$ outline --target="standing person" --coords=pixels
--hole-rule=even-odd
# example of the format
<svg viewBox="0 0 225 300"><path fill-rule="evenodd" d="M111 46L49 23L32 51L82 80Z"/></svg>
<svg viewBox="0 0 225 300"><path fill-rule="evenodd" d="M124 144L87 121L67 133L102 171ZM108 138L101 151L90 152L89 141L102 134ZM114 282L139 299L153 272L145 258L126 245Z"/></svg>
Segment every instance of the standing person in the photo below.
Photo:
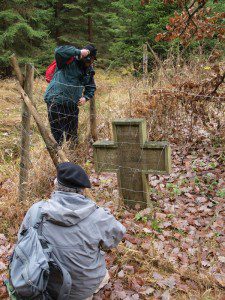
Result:
<svg viewBox="0 0 225 300"><path fill-rule="evenodd" d="M116 247L122 239L126 230L124 226L118 221L104 208L97 206L95 202L85 196L85 188L90 188L91 186L89 179L85 171L79 166L69 162L58 164L57 171L57 178L55 182L55 190L51 197L48 201L41 201L34 204L27 213L20 228L18 236L20 238L32 224L36 207L40 207L43 218L41 227L42 237L49 243L56 258L67 271L70 275L72 284L69 294L69 300L90 300L94 295L109 282L109 275L106 266L103 249L110 249ZM51 276L51 271L47 288L50 299L56 299L60 300L57 293L60 289L59 280Z"/></svg>
<svg viewBox="0 0 225 300"><path fill-rule="evenodd" d="M47 88L44 98L47 105L49 122L51 127L51 131L55 139L60 146L63 142L64 134L67 142L70 140L73 144L76 144L78 140L77 132L78 128L78 124L79 106L83 105L94 96L96 88L94 80L94 75L95 73L92 66L97 54L97 49L92 45L88 45L80 50L72 46L65 45L67 46L60 46L56 48L55 53L56 69L54 75Z"/></svg>

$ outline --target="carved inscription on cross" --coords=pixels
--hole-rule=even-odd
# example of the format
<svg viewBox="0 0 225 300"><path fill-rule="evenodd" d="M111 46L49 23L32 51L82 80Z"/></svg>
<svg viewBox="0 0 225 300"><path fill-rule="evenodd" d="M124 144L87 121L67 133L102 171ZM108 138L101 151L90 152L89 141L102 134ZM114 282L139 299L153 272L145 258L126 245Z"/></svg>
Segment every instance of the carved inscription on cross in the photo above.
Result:
<svg viewBox="0 0 225 300"><path fill-rule="evenodd" d="M169 144L166 142L148 142L146 136L146 121L143 119L123 119L112 121L113 129L114 141L98 141L93 144L94 148L94 157L95 167L97 172L116 172L117 174L120 196L124 199L124 203L133 208L138 202L142 207L151 206L149 195L148 174L165 174L170 172L171 168L171 152Z"/></svg>

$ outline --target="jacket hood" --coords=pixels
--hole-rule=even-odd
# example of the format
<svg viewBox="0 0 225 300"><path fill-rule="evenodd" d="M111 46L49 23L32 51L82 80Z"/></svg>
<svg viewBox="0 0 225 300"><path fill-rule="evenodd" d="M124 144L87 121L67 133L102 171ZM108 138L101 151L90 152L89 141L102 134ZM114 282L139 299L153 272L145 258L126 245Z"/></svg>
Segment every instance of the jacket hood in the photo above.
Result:
<svg viewBox="0 0 225 300"><path fill-rule="evenodd" d="M58 225L67 227L72 226L78 223L87 217L97 209L96 203L82 195L75 193L57 191L52 194L50 199L44 206L42 209L42 212L46 219L51 222Z"/></svg>

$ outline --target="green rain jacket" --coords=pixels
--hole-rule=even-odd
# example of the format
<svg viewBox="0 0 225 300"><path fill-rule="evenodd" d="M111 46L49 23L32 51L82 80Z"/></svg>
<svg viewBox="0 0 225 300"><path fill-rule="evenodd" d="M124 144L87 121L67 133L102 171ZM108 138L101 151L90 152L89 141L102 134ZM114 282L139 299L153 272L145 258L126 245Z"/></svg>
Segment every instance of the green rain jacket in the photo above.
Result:
<svg viewBox="0 0 225 300"><path fill-rule="evenodd" d="M60 104L73 101L76 104L83 95L87 100L93 98L96 87L94 80L94 73L93 67L85 67L84 64L80 58L82 51L72 46L58 46L55 51L55 58L57 66L53 77L46 90L44 97L46 103L52 103L52 102ZM68 65L67 62L71 57L76 58Z"/></svg>

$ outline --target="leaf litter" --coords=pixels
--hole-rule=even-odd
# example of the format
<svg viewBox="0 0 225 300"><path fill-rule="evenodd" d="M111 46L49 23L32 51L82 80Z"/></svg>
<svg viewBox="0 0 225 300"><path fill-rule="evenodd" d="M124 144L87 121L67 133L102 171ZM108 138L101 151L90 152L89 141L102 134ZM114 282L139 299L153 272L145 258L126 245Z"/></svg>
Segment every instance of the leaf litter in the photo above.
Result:
<svg viewBox="0 0 225 300"><path fill-rule="evenodd" d="M90 161L91 180L93 184L92 197L97 200L98 204L106 206L127 228L127 232L121 244L115 249L106 254L106 261L111 277L109 284L92 299L134 299L190 299L199 299L209 288L213 297L209 298L223 300L225 284L225 242L224 227L225 213L224 209L225 199L225 170L224 166L225 158L222 150L212 148L201 150L201 146L187 150L173 144L173 171L171 175L149 176L153 209L147 208L141 211L139 206L134 211L122 206L118 191L116 175L105 173L98 175L94 170L92 162L92 152L90 151ZM7 267L9 258L12 252L13 246L4 234L0 234L0 299L7 299L6 289L3 285L3 276L7 275ZM7 234L15 235L16 229L11 227Z"/></svg>

